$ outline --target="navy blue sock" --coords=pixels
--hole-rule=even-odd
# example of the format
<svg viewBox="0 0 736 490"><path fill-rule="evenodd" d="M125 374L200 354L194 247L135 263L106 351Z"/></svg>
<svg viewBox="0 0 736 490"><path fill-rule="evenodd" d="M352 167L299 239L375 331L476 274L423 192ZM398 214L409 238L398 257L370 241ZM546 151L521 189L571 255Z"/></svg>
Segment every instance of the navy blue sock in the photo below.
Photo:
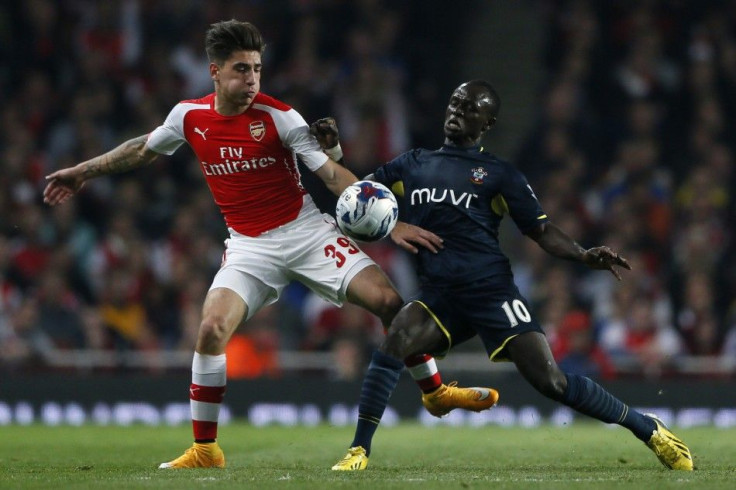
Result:
<svg viewBox="0 0 736 490"><path fill-rule="evenodd" d="M370 453L371 442L391 395L397 384L401 372L404 366L403 362L385 354L379 351L375 351L362 384L359 406L358 421L354 438L351 447L362 446L369 456Z"/></svg>
<svg viewBox="0 0 736 490"><path fill-rule="evenodd" d="M656 423L650 418L630 408L589 378L573 374L566 374L567 380L567 387L561 402L579 412L607 423L615 423L631 430L634 435L642 441L647 442L656 428Z"/></svg>

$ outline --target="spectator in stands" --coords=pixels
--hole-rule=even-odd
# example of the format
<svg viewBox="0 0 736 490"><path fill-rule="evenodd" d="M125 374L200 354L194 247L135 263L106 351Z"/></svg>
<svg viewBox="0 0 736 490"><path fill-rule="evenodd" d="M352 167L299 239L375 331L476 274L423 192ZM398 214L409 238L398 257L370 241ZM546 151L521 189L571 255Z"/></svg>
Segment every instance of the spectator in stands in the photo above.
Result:
<svg viewBox="0 0 736 490"><path fill-rule="evenodd" d="M582 310L572 310L562 319L557 336L558 342L556 356L558 360L558 364L562 370L594 379L609 379L615 376L615 369L608 355L597 345L592 328L590 316Z"/></svg>
<svg viewBox="0 0 736 490"><path fill-rule="evenodd" d="M96 347L87 343L86 330L83 321L82 312L83 306L79 297L75 294L67 280L63 270L51 268L44 271L38 281L34 294L36 305L36 328L44 332L56 349L79 349L87 347Z"/></svg>
<svg viewBox="0 0 736 490"><path fill-rule="evenodd" d="M16 282L26 294L33 288L50 262L52 254L51 244L44 242L42 233L45 217L40 207L35 203L30 203L18 206L16 212L20 213L12 218L12 222L17 223L17 230L19 234L12 243L11 268Z"/></svg>
<svg viewBox="0 0 736 490"><path fill-rule="evenodd" d="M635 372L640 371L649 376L659 376L675 364L677 355L683 353L682 341L672 325L658 322L652 302L649 298L629 289L622 289L616 294L617 310L612 318L603 322L600 328L600 345L614 361L618 360Z"/></svg>
<svg viewBox="0 0 736 490"><path fill-rule="evenodd" d="M329 374L332 379L344 381L359 381L363 377L365 363L367 358L364 339L350 335L340 334L332 343L331 351L332 357L332 370Z"/></svg>
<svg viewBox="0 0 736 490"><path fill-rule="evenodd" d="M105 283L106 287L99 308L103 323L107 330L110 346L117 350L152 349L156 347L157 341L153 336L148 323L144 306L137 297L137 287L133 270L122 266L109 270Z"/></svg>
<svg viewBox="0 0 736 490"><path fill-rule="evenodd" d="M43 365L44 361L54 350L53 341L37 325L38 316L36 308L36 300L27 297L12 313L8 322L0 332L0 366L5 368L33 370Z"/></svg>
<svg viewBox="0 0 736 490"><path fill-rule="evenodd" d="M690 355L719 355L721 350L722 333L715 310L715 300L711 282L711 276L703 272L694 272L686 276L683 304L679 311L677 321L680 333L683 337L687 351Z"/></svg>
<svg viewBox="0 0 736 490"><path fill-rule="evenodd" d="M278 309L273 304L264 308L251 318L246 325L242 325L232 336L226 348L227 361L226 374L229 379L255 378L264 376L276 377L280 374L278 362L279 335L277 327Z"/></svg>
<svg viewBox="0 0 736 490"><path fill-rule="evenodd" d="M341 137L345 143L345 151L356 175L367 175L375 169L375 162L389 160L409 146L407 102L403 92L404 67L383 50L393 41L376 42L374 32L381 32L367 27L355 27L349 34L349 54L342 68L343 77L339 80L335 102L335 115L341 123ZM395 35L395 30L387 30L383 35Z"/></svg>

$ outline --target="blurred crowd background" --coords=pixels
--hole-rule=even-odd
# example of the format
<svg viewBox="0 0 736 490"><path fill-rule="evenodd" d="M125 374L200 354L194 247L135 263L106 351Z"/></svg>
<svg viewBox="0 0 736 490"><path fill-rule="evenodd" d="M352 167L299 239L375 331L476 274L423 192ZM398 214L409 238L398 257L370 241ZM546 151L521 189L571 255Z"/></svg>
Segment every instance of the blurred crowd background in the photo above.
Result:
<svg viewBox="0 0 736 490"><path fill-rule="evenodd" d="M120 0L28 0L0 5L0 371L189 370L203 299L220 262L226 230L191 151L185 148L147 168L89 182L80 196L52 209L41 203L46 174L102 153L159 125L176 102L212 92L202 38L210 23L231 18L254 22L267 40L261 90L294 106L309 121L331 114L337 118L348 165L359 177L412 147L438 148L442 142L442 119L450 91L465 79L484 78L494 84L494 68L479 59L474 74L461 70L470 28L490 2L292 0L288 1ZM514 148L500 156L513 162L526 174L549 217L585 246L605 244L621 252L633 266L622 280L552 258L506 223L502 245L511 257L517 281L543 325L562 368L595 377L734 376L736 369L736 245L734 234L736 87L736 1L662 1L524 0L544 33L533 62L541 76L531 82L536 96L522 108L502 104L498 127L487 138L485 149ZM379 321L354 306L335 309L295 283L277 304L267 308L240 328L227 349L230 377L280 376L299 359L304 367L340 379L360 379L371 351L383 335ZM410 259L387 240L365 247L408 298L417 286ZM520 112L534 115L519 141L499 143L494 137ZM303 179L325 212L334 207L334 201L306 170ZM459 349L487 363L479 342ZM493 32L485 32L488 46L474 46L473 53L494 50ZM497 86L502 99L514 86Z"/></svg>

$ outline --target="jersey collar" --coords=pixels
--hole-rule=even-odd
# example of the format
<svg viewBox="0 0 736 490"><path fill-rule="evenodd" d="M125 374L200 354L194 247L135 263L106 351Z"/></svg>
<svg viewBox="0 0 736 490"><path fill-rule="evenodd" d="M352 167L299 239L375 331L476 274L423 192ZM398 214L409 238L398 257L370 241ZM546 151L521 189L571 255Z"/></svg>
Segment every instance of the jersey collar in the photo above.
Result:
<svg viewBox="0 0 736 490"><path fill-rule="evenodd" d="M452 151L475 152L480 152L484 150L480 144L467 147L462 147L452 144L444 143L439 151Z"/></svg>

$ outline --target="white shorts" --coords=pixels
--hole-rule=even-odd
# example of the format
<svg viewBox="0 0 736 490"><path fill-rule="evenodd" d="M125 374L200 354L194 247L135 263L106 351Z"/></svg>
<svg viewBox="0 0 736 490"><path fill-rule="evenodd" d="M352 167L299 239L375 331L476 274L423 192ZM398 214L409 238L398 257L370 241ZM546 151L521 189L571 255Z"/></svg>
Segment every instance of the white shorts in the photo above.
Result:
<svg viewBox="0 0 736 490"><path fill-rule="evenodd" d="M299 281L326 300L338 306L343 304L349 283L357 273L375 262L354 243L340 232L331 216L320 212L310 198L305 198L304 206L296 219L291 222L253 237L245 236L230 229L230 238L225 241L226 249L221 266L209 289L226 288L233 290L244 300L248 307L247 320L263 307L277 301L285 287L292 281Z"/></svg>

